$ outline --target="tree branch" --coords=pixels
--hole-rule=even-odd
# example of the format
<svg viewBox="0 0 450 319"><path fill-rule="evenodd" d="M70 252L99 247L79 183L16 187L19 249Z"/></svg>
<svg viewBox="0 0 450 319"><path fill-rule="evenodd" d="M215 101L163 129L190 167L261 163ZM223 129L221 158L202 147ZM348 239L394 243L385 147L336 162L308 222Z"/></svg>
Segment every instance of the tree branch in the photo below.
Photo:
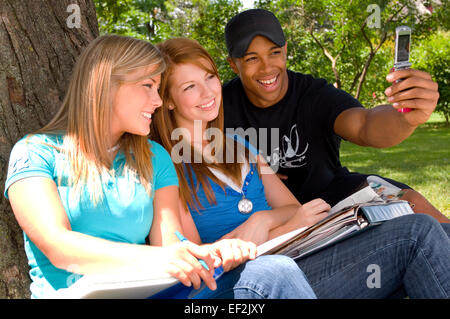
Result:
<svg viewBox="0 0 450 319"><path fill-rule="evenodd" d="M359 80L355 97L357 99L359 98L362 88L364 82L370 65L374 57L378 51L387 39L388 31L384 31L382 35L381 39L379 43L374 50L373 45L366 33L365 28L367 24L367 18L361 26L361 31L364 38L369 45L370 51L369 55L364 65L362 72L360 73ZM406 6L406 4L402 6L395 12L386 20L386 24L391 22ZM352 84L352 89L354 86ZM356 81L356 76L355 79Z"/></svg>
<svg viewBox="0 0 450 319"><path fill-rule="evenodd" d="M341 88L341 85L340 76L336 66L337 64L337 60L341 54L343 50L343 47L339 52L336 57L333 57L331 53L326 49L314 35L312 28L310 28L309 31L310 34L314 40L320 47L322 50L324 54L331 62L332 66L332 70L334 74L335 80L334 86L337 88Z"/></svg>

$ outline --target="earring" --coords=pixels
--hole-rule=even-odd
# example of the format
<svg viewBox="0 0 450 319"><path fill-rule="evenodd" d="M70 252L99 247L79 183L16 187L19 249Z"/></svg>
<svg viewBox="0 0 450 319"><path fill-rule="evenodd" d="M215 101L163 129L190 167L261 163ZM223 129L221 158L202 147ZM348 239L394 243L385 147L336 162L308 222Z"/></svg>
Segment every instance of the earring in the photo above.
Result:
<svg viewBox="0 0 450 319"><path fill-rule="evenodd" d="M170 109L168 110L173 110L175 107L171 104L169 104L168 108Z"/></svg>

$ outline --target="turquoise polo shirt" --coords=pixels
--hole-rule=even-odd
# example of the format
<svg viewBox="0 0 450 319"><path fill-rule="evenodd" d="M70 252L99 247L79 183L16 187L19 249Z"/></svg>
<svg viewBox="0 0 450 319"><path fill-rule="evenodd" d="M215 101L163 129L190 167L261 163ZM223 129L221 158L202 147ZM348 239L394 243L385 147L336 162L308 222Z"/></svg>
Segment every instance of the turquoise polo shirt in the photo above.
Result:
<svg viewBox="0 0 450 319"><path fill-rule="evenodd" d="M119 151L113 162L113 168L115 177L103 182L103 198L96 206L92 203L86 191L82 193L80 199L75 201L71 196L74 190L68 183L69 164L64 154L60 151L63 141L63 135L37 134L22 138L14 147L11 153L4 195L8 197L8 188L16 181L29 177L46 177L55 181L63 205L73 231L117 242L136 244L144 244L151 228L153 216L153 197L155 190L172 185L178 186L178 178L169 154L162 146L155 142L149 140L149 146L153 154L152 160L153 170L152 196L148 195L137 177L122 173L125 162L125 155ZM30 240L24 233L25 248L30 268L32 298L44 298L58 289L70 287L80 276L55 267L41 251Z"/></svg>

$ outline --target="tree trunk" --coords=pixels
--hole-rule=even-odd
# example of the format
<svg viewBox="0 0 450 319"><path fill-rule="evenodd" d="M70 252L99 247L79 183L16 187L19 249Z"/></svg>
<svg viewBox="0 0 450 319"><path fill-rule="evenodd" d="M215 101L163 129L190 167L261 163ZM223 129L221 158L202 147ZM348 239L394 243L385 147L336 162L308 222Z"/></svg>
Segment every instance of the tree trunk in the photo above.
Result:
<svg viewBox="0 0 450 319"><path fill-rule="evenodd" d="M3 195L10 151L13 145L26 134L38 129L48 122L59 106L64 96L66 87L75 61L81 50L98 35L98 27L93 0L0 0L0 194ZM29 298L29 285L28 268L23 246L23 235L13 215L8 200L1 196L0 205L0 299L9 298Z"/></svg>

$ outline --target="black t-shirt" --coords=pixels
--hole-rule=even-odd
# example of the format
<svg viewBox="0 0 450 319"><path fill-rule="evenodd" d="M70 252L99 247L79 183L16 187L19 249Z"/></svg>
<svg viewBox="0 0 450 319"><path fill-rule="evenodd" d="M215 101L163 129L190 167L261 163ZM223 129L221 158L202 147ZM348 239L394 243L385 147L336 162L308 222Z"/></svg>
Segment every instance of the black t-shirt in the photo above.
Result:
<svg viewBox="0 0 450 319"><path fill-rule="evenodd" d="M244 132L246 138L260 150L275 171L289 177L284 181L286 185L301 203L320 197L324 198L327 188L337 176L348 173L346 169L342 167L339 158L339 150L341 138L335 134L333 129L335 120L340 113L346 109L363 106L349 94L329 84L323 79L317 79L310 76L288 70L289 85L286 95L276 104L267 108L260 108L253 105L246 96L240 78L236 78L225 84L223 88L225 127L230 134L230 129L242 128L240 133ZM252 132L249 128L258 134L257 143L252 136ZM329 202L334 203L339 199L323 198Z"/></svg>

